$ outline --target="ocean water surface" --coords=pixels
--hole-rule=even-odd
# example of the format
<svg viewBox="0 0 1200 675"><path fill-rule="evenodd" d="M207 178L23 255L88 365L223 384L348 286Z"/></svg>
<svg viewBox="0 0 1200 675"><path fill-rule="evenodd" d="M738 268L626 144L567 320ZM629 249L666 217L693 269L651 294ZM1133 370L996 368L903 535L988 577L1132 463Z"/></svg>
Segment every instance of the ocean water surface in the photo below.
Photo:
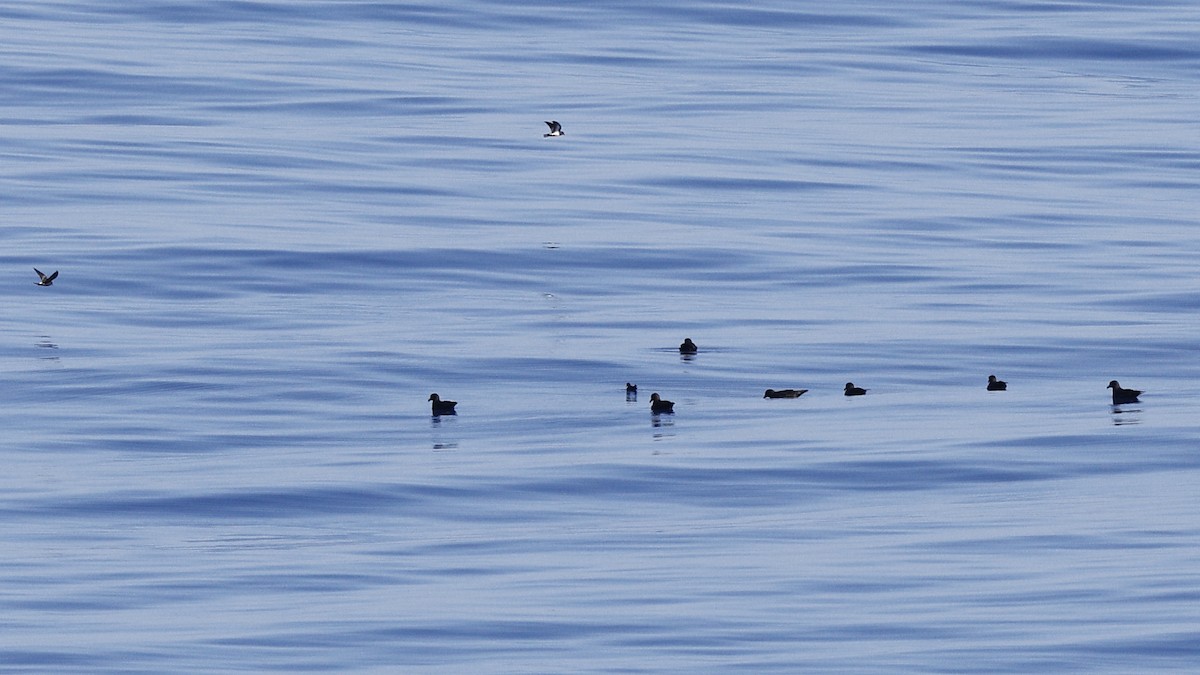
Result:
<svg viewBox="0 0 1200 675"><path fill-rule="evenodd" d="M0 475L0 672L849 672L1191 672L1200 660L1200 273L1200 134L1200 10L1190 3L1119 4L1062 2L590 3L167 2L13 2L0 9L0 245L3 471ZM1139 404L1110 406L1109 380L1146 391ZM459 401L457 416L431 417L429 393ZM674 416L650 415L651 392L677 402ZM764 388L808 388L797 400L763 400ZM61 272L52 287L37 287L33 268ZM991 373L1010 383L1005 393L983 390ZM858 399L840 395L847 380L870 390ZM561 121L566 136L545 139L546 120ZM684 336L701 345L695 358L677 353Z"/></svg>

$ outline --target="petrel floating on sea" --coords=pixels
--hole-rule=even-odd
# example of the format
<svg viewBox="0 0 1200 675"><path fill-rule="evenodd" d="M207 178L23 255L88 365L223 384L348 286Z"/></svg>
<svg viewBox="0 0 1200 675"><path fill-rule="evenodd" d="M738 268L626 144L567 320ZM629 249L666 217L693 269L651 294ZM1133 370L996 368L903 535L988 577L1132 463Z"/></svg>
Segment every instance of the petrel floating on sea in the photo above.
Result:
<svg viewBox="0 0 1200 675"><path fill-rule="evenodd" d="M662 399L658 393L652 393L651 398L651 403L650 407L652 414L674 414L673 410L674 402Z"/></svg>
<svg viewBox="0 0 1200 675"><path fill-rule="evenodd" d="M1121 387L1116 379L1109 382L1108 388L1112 389L1112 401L1113 405L1119 405L1133 403L1140 403L1139 396L1144 392L1140 390L1128 389Z"/></svg>
<svg viewBox="0 0 1200 675"><path fill-rule="evenodd" d="M51 286L59 273L57 270L48 276L42 273L41 271L34 268L34 271L39 275L39 280L35 285L44 286Z"/></svg>
<svg viewBox="0 0 1200 675"><path fill-rule="evenodd" d="M444 415L456 415L455 405L457 405L457 401L441 400L437 393L432 393L428 400L431 404L432 415L436 417Z"/></svg>

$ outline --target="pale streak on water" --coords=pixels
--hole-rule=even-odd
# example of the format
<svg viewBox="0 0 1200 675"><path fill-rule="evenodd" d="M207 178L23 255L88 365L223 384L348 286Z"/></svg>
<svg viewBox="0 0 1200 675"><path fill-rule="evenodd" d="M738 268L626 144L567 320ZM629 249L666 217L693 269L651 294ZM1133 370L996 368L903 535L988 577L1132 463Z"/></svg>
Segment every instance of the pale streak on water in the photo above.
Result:
<svg viewBox="0 0 1200 675"><path fill-rule="evenodd" d="M664 4L253 2L160 3L13 2L0 9L0 248L3 466L0 476L0 670L7 672L1107 672L1190 671L1200 659L1200 565L1197 353L1200 12L1192 3L1123 4L1050 2ZM1109 379L1149 391L1138 406L1108 406ZM425 400L432 390L461 402L458 418L430 419ZM677 416L654 423L645 406L652 390L677 401ZM801 400L762 401L764 388L809 387ZM35 288L32 267L63 270L53 288ZM673 350L688 335L704 350L685 362ZM860 400L839 396L846 379L872 389ZM1011 382L1005 395L982 390L991 372ZM566 137L542 139L546 119L562 121ZM637 403L623 400L626 380L642 387Z"/></svg>

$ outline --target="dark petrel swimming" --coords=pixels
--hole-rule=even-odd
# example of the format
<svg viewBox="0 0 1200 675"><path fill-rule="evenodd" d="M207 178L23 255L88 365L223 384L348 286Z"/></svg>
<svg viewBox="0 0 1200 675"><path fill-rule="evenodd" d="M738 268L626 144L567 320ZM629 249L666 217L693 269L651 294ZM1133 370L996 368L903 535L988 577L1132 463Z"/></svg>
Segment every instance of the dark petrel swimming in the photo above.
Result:
<svg viewBox="0 0 1200 675"><path fill-rule="evenodd" d="M455 407L458 403L455 401L442 401L437 393L432 393L428 400L431 402L432 416L451 415L456 415Z"/></svg>
<svg viewBox="0 0 1200 675"><path fill-rule="evenodd" d="M1111 380L1107 387L1112 389L1112 404L1117 405L1138 402L1140 402L1138 398L1144 392L1140 390L1122 388L1116 380Z"/></svg>
<svg viewBox="0 0 1200 675"><path fill-rule="evenodd" d="M652 393L650 400L650 406L652 414L673 414L673 410L674 402L661 399L658 393Z"/></svg>

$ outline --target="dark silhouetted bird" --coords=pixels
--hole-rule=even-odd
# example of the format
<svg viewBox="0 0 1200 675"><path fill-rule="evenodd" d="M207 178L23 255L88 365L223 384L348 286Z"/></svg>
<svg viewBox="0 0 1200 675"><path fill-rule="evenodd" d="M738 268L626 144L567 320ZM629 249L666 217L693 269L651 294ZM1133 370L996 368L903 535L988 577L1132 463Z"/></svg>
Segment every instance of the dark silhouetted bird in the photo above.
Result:
<svg viewBox="0 0 1200 675"><path fill-rule="evenodd" d="M679 352L682 354L695 354L698 352L698 348L691 338L685 338L684 342L679 347Z"/></svg>
<svg viewBox="0 0 1200 675"><path fill-rule="evenodd" d="M865 395L867 389L856 387L852 382L847 382L844 389L844 396L858 396Z"/></svg>
<svg viewBox="0 0 1200 675"><path fill-rule="evenodd" d="M432 416L451 415L456 415L455 407L458 403L455 401L442 401L437 393L432 393L428 400L431 402Z"/></svg>
<svg viewBox="0 0 1200 675"><path fill-rule="evenodd" d="M556 137L565 135L565 132L563 132L560 124L556 121L547 121L544 123L549 126L550 132L543 135L545 137Z"/></svg>
<svg viewBox="0 0 1200 675"><path fill-rule="evenodd" d="M1116 380L1111 380L1107 387L1112 389L1112 404L1116 405L1139 402L1138 397L1144 392L1140 390L1128 389L1122 388Z"/></svg>
<svg viewBox="0 0 1200 675"><path fill-rule="evenodd" d="M995 375L989 375L988 379L987 388L988 391L1006 391L1007 387L1007 383L1004 381L998 380Z"/></svg>
<svg viewBox="0 0 1200 675"><path fill-rule="evenodd" d="M39 281L34 283L40 286L51 286L59 273L57 270L48 276L42 273L41 271L34 268L34 271L39 275Z"/></svg>
<svg viewBox="0 0 1200 675"><path fill-rule="evenodd" d="M658 393L652 393L650 400L650 406L652 414L673 414L673 410L674 402L661 399Z"/></svg>
<svg viewBox="0 0 1200 675"><path fill-rule="evenodd" d="M809 390L806 389L789 389L779 390L767 389L764 394L763 398L779 399L780 398L798 398Z"/></svg>

